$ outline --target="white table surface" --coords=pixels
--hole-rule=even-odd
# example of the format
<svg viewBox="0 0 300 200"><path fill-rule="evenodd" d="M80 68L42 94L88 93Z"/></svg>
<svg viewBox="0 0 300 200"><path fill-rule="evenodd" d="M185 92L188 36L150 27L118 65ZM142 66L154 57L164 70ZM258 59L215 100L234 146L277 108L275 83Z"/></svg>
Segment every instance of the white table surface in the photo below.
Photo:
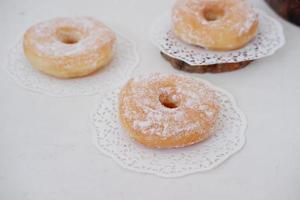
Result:
<svg viewBox="0 0 300 200"><path fill-rule="evenodd" d="M137 173L123 169L110 158L102 155L92 143L90 117L97 102L97 97L93 96L58 98L41 95L21 88L5 73L1 71L0 78L0 200L83 200L115 199L146 200L150 199L229 200L241 199L246 200L300 200L300 33L300 29L280 19L260 0L255 0L255 5L265 10L283 24L287 41L285 46L272 56L255 62L246 68L235 72L212 75L198 75L227 90L234 95L248 119L247 143L243 150L217 168L210 171L173 179L160 178L153 175ZM172 6L173 0L51 0L44 1L35 0L0 0L0 56L5 57L9 48L29 26L39 21L59 16L90 15L112 24L129 37L136 41L141 60L139 67L136 72L166 72L175 71L160 56L158 50L149 42L148 31L153 19Z"/></svg>

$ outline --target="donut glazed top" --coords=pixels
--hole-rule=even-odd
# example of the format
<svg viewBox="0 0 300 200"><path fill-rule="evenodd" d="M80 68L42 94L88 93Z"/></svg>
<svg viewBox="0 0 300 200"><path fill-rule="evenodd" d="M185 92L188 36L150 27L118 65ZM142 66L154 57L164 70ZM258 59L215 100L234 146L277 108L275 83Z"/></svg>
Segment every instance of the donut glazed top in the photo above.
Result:
<svg viewBox="0 0 300 200"><path fill-rule="evenodd" d="M100 22L90 17L74 17L72 18L58 18L40 23L31 27L24 35L24 46L29 46L41 57L69 57L76 56L84 54L90 54L96 51L104 45L108 43L112 43L115 39L115 35L110 29Z"/></svg>
<svg viewBox="0 0 300 200"><path fill-rule="evenodd" d="M166 138L182 134L196 133L203 134L210 134L208 131L212 126L216 119L218 114L218 105L214 91L201 81L198 81L181 76L158 74L153 74L146 76L141 76L133 79L123 88L128 88L120 93L120 110L123 115L123 118L126 124L130 124L131 130L146 135L155 135L164 138Z"/></svg>
<svg viewBox="0 0 300 200"><path fill-rule="evenodd" d="M188 43L201 46L209 49L220 50L230 50L240 48L248 42L255 36L258 23L258 16L247 0L177 0L177 1L173 8L172 13L173 30L174 34L184 41Z"/></svg>

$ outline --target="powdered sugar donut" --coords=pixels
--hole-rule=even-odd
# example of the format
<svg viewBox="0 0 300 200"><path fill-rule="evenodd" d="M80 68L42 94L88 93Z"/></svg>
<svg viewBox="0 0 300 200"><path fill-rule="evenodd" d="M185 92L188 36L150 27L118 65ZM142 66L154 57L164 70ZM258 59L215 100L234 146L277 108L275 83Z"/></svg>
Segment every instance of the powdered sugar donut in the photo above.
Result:
<svg viewBox="0 0 300 200"><path fill-rule="evenodd" d="M211 136L219 113L219 106L214 91L201 81L175 75L151 74L152 75L138 77L130 80L124 87L121 92L119 98L119 115L121 123L130 136L139 142L149 147L158 148L163 148L184 147L204 140Z"/></svg>
<svg viewBox="0 0 300 200"><path fill-rule="evenodd" d="M40 23L29 28L24 35L23 45L25 54L32 66L47 74L62 78L68 78L84 76L93 72L108 64L111 60L113 56L113 48L116 38L114 33L102 23L90 17L74 17L72 18L58 18Z"/></svg>
<svg viewBox="0 0 300 200"><path fill-rule="evenodd" d="M208 49L217 50L234 50L242 47L255 37L258 27L258 17L256 13L246 0L178 0L172 10L172 32L179 38L187 43L200 46Z"/></svg>

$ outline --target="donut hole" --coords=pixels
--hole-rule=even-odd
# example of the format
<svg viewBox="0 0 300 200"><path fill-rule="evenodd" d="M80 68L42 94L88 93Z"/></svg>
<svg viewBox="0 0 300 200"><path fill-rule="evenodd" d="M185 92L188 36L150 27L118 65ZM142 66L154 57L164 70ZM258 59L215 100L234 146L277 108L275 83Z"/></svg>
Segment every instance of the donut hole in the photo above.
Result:
<svg viewBox="0 0 300 200"><path fill-rule="evenodd" d="M75 44L79 42L82 38L83 37L83 33L79 30L75 28L65 27L57 30L56 35L57 39L63 43L66 44Z"/></svg>
<svg viewBox="0 0 300 200"><path fill-rule="evenodd" d="M224 10L225 9L214 7L208 7L203 10L203 14L204 18L208 21L215 21L223 17L225 13Z"/></svg>
<svg viewBox="0 0 300 200"><path fill-rule="evenodd" d="M162 94L159 96L159 100L162 105L167 108L172 109L176 108L178 107L180 103L178 99L177 97L176 99L176 95L170 94L172 95L168 94Z"/></svg>

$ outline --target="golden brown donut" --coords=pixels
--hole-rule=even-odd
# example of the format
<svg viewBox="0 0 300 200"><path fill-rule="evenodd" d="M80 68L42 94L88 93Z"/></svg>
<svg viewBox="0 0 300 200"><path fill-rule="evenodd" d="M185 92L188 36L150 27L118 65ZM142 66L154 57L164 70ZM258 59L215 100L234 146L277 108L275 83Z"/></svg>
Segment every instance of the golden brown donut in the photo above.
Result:
<svg viewBox="0 0 300 200"><path fill-rule="evenodd" d="M214 91L201 81L192 79L186 77L175 75L152 74L147 76L142 76L131 79L123 88L119 96L119 117L122 125L126 131L132 137L141 144L154 148L169 148L182 147L194 144L204 140L211 136L219 114L219 106Z"/></svg>
<svg viewBox="0 0 300 200"><path fill-rule="evenodd" d="M69 78L85 76L95 71L108 64L112 59L114 51L113 51L116 38L114 33L102 23L90 17L74 17L72 18L57 18L36 24L27 30L24 36L23 45L25 55L33 67L47 74L61 78Z"/></svg>
<svg viewBox="0 0 300 200"><path fill-rule="evenodd" d="M177 0L172 11L172 33L180 39L190 44L200 46L208 49L225 51L238 49L246 45L249 41L255 37L258 27L258 17L255 11L249 4L247 0Z"/></svg>

